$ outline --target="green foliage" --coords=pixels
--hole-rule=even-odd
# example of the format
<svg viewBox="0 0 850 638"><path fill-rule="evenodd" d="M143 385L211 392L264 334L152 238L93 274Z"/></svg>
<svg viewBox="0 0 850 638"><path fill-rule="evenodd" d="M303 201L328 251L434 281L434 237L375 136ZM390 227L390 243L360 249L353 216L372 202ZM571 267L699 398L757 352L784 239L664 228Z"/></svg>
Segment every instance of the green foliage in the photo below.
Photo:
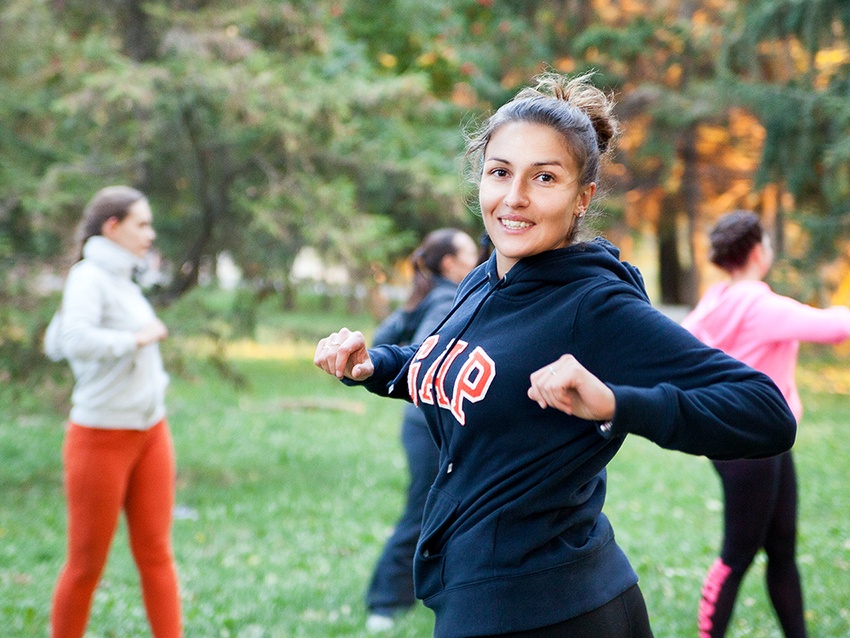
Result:
<svg viewBox="0 0 850 638"><path fill-rule="evenodd" d="M838 27L846 33L850 30L850 7L841 0L760 0L756 2L743 3L739 11L741 18L739 36L734 42L742 46L741 53L752 55L752 43L795 37L813 55L823 46L823 42L833 40Z"/></svg>
<svg viewBox="0 0 850 638"><path fill-rule="evenodd" d="M756 178L757 185L772 182L782 184L795 198L797 209L792 215L811 235L811 251L799 261L802 272L836 255L836 239L850 237L850 228L846 222L850 192L847 170L848 149L845 141L850 130L850 104L848 100L850 61L846 54L850 38L850 12L846 2L831 0L804 2L797 0L763 0L742 5L722 56L721 75L733 100L757 114L765 127L766 135L761 165ZM818 63L818 55L822 52L833 58L833 63Z"/></svg>
<svg viewBox="0 0 850 638"><path fill-rule="evenodd" d="M614 202L628 192L663 192L666 217L686 216L692 230L701 214L697 168L687 149L698 126L723 123L730 109L743 107L760 118L767 134L756 189L769 182L794 194L800 214L821 217L829 230L812 237L811 262L831 257L836 238L846 237L846 202L850 193L847 133L850 117L847 48L850 11L842 0L599 4L567 0L490 1L244 0L153 0L149 2L9 0L0 7L0 39L5 44L0 66L0 260L40 259L71 249L73 227L85 202L98 187L118 181L136 185L150 195L173 298L197 284L202 267L227 250L256 288L285 286L297 252L319 236L323 253L361 276L375 277L433 228L452 224L476 230L478 223L467 210L456 159L464 144L459 128L504 102L544 68L573 72L596 69L598 85L617 91L625 126L645 129L640 146L620 152ZM378 228L383 234L381 250L372 246ZM658 229L676 226L675 219L663 219Z"/></svg>
<svg viewBox="0 0 850 638"><path fill-rule="evenodd" d="M60 229L71 227L93 191L106 183L127 182L142 188L151 198L160 232L159 246L176 274L174 293L180 294L196 282L201 262L227 249L242 266L264 280L284 279L309 230L316 233L314 212L321 209L325 225L335 226L363 212L388 219L384 226L421 233L440 225L464 223L465 214L454 194L453 157L458 148L457 110L431 97L419 71L389 73L328 17L334 3L254 2L234 6L212 2L179 10L159 2L147 3L137 26L155 45L153 53L141 58L126 54L132 46L129 19L110 2L98 9L71 0L53 14L44 0L31 12L15 1L5 10L3 23L29 45L43 43L38 52L51 72L53 90L28 91L24 68L33 62L24 55L6 61L6 79L14 90L3 92L2 111L23 112L26 106L9 98L20 93L36 104L25 116L39 127L24 122L10 130L0 128L0 155L15 161L1 161L0 185L15 183L19 172L28 174L1 204L24 220L18 233L10 220L0 248L10 256L32 248L31 233L53 236L43 247L55 249L57 238L69 246L72 237ZM412 241L406 237L388 247L381 259L397 258ZM430 143L439 136L449 141L451 130L455 141L447 147ZM351 267L366 269L353 252ZM22 118L9 117L0 120L17 124ZM49 57L53 47L62 53Z"/></svg>
<svg viewBox="0 0 850 638"><path fill-rule="evenodd" d="M28 408L42 408L46 405L66 406L70 391L70 375L67 366L49 361L42 351L44 332L53 314L59 305L59 300L54 296L46 298L27 296L4 286L0 291L0 384L7 387L7 400Z"/></svg>

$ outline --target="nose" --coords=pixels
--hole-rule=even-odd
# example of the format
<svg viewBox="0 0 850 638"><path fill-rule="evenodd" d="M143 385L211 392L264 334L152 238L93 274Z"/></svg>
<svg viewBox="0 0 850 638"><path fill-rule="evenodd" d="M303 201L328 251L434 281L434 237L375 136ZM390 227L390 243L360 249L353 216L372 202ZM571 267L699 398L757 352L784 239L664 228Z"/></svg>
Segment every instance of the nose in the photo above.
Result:
<svg viewBox="0 0 850 638"><path fill-rule="evenodd" d="M527 187L523 180L514 178L511 183L509 190L504 200L505 204L511 208L520 208L525 207L528 203L528 196Z"/></svg>

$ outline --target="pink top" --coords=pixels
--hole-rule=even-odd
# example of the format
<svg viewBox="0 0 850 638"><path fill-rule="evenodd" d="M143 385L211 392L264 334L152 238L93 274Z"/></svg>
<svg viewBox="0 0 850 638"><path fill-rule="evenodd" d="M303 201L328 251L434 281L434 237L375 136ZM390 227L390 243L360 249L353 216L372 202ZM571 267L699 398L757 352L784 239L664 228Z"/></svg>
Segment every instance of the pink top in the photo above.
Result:
<svg viewBox="0 0 850 638"><path fill-rule="evenodd" d="M769 376L775 382L798 421L803 414L794 376L800 342L838 343L850 337L850 308L844 307L817 309L776 293L763 281L746 280L733 283L726 282L717 284L708 289L696 308L683 320L682 326L708 345L721 350Z"/></svg>

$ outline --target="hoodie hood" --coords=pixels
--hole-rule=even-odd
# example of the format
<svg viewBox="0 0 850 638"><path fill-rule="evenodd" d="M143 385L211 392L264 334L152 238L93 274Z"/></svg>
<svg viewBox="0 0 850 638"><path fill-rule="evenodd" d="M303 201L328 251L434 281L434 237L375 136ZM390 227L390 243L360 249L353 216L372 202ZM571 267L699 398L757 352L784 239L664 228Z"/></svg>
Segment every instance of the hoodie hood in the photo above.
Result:
<svg viewBox="0 0 850 638"><path fill-rule="evenodd" d="M751 309L766 294L770 294L769 286L764 281L741 281L736 283L724 282L716 284L708 289L696 308L682 321L682 326L708 345L728 352L735 351L735 347L742 334L742 327Z"/></svg>
<svg viewBox="0 0 850 638"><path fill-rule="evenodd" d="M619 250L612 244L600 236L591 241L577 244L524 258L515 264L501 280L500 287L503 292L510 295L520 295L544 285L564 285L595 277L620 280L632 286L648 301L643 279L637 268L619 260ZM491 287L500 282L496 268L495 252L486 264L487 274Z"/></svg>

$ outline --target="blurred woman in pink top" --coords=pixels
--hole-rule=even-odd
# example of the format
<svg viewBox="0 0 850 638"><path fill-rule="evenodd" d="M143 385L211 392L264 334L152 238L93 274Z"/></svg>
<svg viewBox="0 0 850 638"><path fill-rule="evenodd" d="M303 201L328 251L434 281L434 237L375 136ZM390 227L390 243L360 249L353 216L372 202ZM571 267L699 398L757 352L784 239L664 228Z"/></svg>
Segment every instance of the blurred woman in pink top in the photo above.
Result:
<svg viewBox="0 0 850 638"><path fill-rule="evenodd" d="M799 342L838 343L850 337L850 309L843 307L817 309L773 292L764 280L774 259L771 246L756 214L748 211L734 211L721 218L710 233L711 246L710 261L729 274L729 280L710 287L682 325L709 346L715 347L770 376L779 388L799 422L803 409L794 379ZM720 556L708 571L703 587L698 616L700 638L719 638L725 635L741 581L759 549L764 548L767 558L766 582L769 595L786 638L806 637L802 588L795 558L797 506L796 478L792 456L789 452L771 458L713 462L720 476L725 498L723 543Z"/></svg>

